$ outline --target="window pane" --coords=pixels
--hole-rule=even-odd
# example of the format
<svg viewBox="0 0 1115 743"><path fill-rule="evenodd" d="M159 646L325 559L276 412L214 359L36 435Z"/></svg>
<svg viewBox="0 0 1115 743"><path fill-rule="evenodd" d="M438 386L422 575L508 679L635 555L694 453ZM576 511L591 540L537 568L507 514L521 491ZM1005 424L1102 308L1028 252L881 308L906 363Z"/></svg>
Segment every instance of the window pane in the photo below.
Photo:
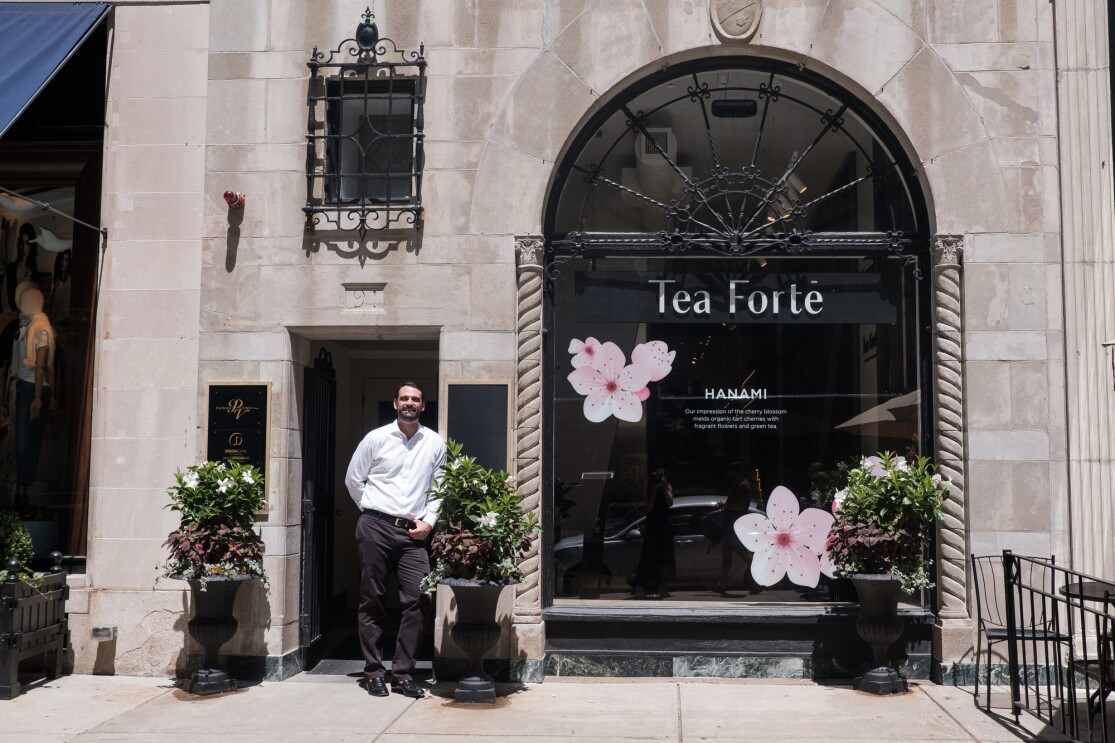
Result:
<svg viewBox="0 0 1115 743"><path fill-rule="evenodd" d="M376 83L367 96L347 91L339 103L340 116L333 120L340 136L335 169L339 175L339 197L342 202L367 201L381 203L410 201L413 191L414 123L411 87L396 82L392 96L383 84Z"/></svg>
<svg viewBox="0 0 1115 743"><path fill-rule="evenodd" d="M883 450L917 454L921 410L916 287L902 261L890 258L787 258L731 259L611 257L573 260L554 283L555 350L554 358L555 588L556 598L627 598L648 570L658 576L659 590L700 600L720 600L719 583L731 599L842 601L840 582L823 577L795 583L790 575L764 585L753 565L762 549L748 549L733 537L732 523L743 517L778 526L813 517L806 509L829 511L842 463ZM655 528L651 485L659 468L671 486L670 516ZM777 487L788 491L790 507L780 516L766 512ZM819 550L809 550L804 559L818 569ZM772 557L789 544L768 545ZM647 584L641 594L657 593Z"/></svg>

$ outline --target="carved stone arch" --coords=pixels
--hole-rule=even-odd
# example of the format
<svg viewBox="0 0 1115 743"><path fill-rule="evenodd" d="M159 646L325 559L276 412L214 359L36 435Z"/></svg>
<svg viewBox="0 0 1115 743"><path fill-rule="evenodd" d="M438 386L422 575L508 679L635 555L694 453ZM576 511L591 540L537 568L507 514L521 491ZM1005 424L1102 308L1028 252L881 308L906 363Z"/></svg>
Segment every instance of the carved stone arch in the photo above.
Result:
<svg viewBox="0 0 1115 743"><path fill-rule="evenodd" d="M519 411L517 465L520 472L537 472L541 449L532 443L538 421L535 347L541 279L524 250L541 249L542 218L557 167L579 131L621 89L656 70L695 58L742 53L798 63L828 78L870 106L900 142L919 174L928 213L927 234L1006 231L1012 217L1007 188L983 121L954 73L914 32L884 17L875 20L899 36L898 53L882 68L861 64L864 28L828 25L823 43L817 46L820 18L791 28L784 14L765 14L751 46L709 45L706 37L681 33L667 39L655 25L665 56L644 55L641 47L631 57L599 56L590 75L570 57L572 45L562 41L576 26L566 26L522 74L493 123L479 163L470 220L475 233L530 235L517 239L519 259ZM959 260L952 250L961 239L949 236L938 239L932 289L933 317L958 319L933 340L933 364L937 398L947 401L959 414L934 430L936 449L947 457L953 495L944 532L940 583L942 615L955 627L970 625L964 560L966 512L963 471L966 455L963 432L963 389L955 387L955 365L960 363L960 327ZM530 557L532 577L519 593L515 621L527 624L540 621L538 555ZM946 112L947 126L934 126L924 108L926 86L932 86L937 97L934 109ZM849 0L836 0L828 5L838 11Z"/></svg>
<svg viewBox="0 0 1115 743"><path fill-rule="evenodd" d="M709 44L711 31L706 2L689 14L671 6L648 13L643 3L597 3L562 28L538 57L524 70L493 121L479 165L470 222L476 232L502 234L535 234L541 231L541 214L557 162L585 123L621 89L654 71L694 59L743 54L792 62L825 76L870 106L896 137L920 171L925 201L930 215L929 233L957 233L1005 230L1015 210L982 118L955 74L909 25L875 2L836 0L821 7L799 7L764 13L752 43ZM592 53L590 46L580 42L589 28L610 28L623 27L627 44L624 54ZM866 65L863 50L877 48L877 38L893 39L888 54ZM854 4L860 24L825 23L825 16L843 13ZM934 88L934 110L945 112L948 126L941 126L941 116L927 116L925 87ZM497 195L515 193L512 203Z"/></svg>

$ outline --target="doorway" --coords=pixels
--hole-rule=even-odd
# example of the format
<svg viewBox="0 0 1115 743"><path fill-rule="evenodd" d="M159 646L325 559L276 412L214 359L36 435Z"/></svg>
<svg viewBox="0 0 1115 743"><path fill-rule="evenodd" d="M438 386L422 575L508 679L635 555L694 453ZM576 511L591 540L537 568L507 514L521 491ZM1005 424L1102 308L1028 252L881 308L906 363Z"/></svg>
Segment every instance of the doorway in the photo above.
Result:
<svg viewBox="0 0 1115 743"><path fill-rule="evenodd" d="M357 560L354 535L359 512L344 484L349 460L358 443L370 430L394 421L393 397L400 381L414 381L422 387L428 402L421 423L436 431L438 427L439 358L437 338L388 340L311 340L309 365L305 366L300 415L303 437L302 518L302 602L299 625L305 672L317 674L359 675L364 667L356 634L356 612L359 599L360 568ZM384 658L391 657L399 615L394 586L389 587L388 625L384 640ZM321 393L321 376L315 365L324 354L329 357L334 380L332 396ZM433 655L433 624L431 615L419 657L419 668L428 668ZM318 422L328 420L329 431L315 432Z"/></svg>

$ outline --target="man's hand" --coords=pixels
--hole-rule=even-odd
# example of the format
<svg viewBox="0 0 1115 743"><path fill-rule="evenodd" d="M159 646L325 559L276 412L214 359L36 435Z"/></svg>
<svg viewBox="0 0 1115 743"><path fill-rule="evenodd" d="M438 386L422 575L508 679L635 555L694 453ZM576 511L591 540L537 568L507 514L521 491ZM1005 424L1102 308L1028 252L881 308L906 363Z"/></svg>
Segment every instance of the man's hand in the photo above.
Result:
<svg viewBox="0 0 1115 743"><path fill-rule="evenodd" d="M30 405L29 420L36 420L39 416L42 407L42 403L41 399L34 399Z"/></svg>
<svg viewBox="0 0 1115 743"><path fill-rule="evenodd" d="M414 520L414 528L408 531L410 537L416 541L422 541L428 536L432 529L433 526L421 520Z"/></svg>

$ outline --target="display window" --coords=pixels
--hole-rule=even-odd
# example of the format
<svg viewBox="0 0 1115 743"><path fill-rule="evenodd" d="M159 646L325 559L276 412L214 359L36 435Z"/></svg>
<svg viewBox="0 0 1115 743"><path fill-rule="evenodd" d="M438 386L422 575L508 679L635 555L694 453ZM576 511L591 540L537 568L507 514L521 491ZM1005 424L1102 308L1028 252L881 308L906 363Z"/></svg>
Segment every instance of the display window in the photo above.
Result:
<svg viewBox="0 0 1115 743"><path fill-rule="evenodd" d="M4 278L0 299L0 356L5 380L0 411L0 508L14 508L30 531L37 558L42 558L57 549L70 556L84 553L88 457L89 392L92 369L90 348L96 262L95 233L78 233L69 215L75 212L75 187L27 189L27 199L14 195L0 195L0 273ZM45 211L35 203L50 203L56 211ZM42 373L37 377L37 361L42 361Z"/></svg>
<svg viewBox="0 0 1115 743"><path fill-rule="evenodd" d="M923 386L916 282L895 258L777 258L743 259L630 258L610 256L571 262L554 282L554 538L555 600L684 597L701 600L846 600L822 553L842 468L882 449L913 457L920 452ZM740 537L747 529L735 525L748 514L763 537Z"/></svg>
<svg viewBox="0 0 1115 743"><path fill-rule="evenodd" d="M884 125L862 102L816 74L767 60L722 58L690 62L652 74L603 104L566 149L547 207L546 314L549 445L547 485L552 488L548 540L549 587L553 605L624 601L819 603L855 600L847 580L835 575L823 548L833 522L832 503L846 468L882 451L910 458L926 453L928 355L925 207L914 169Z"/></svg>

